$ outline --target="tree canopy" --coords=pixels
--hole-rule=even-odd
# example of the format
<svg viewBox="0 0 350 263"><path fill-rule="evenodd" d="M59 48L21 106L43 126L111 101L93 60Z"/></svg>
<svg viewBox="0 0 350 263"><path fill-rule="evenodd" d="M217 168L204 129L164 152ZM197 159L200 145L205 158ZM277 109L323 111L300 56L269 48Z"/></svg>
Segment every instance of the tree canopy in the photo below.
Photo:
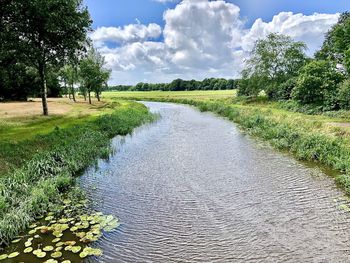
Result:
<svg viewBox="0 0 350 263"><path fill-rule="evenodd" d="M280 85L288 79L295 76L300 68L306 63L306 57L305 53L306 47L305 43L293 41L291 37L282 35L275 34L274 33L268 35L265 39L261 39L256 42L249 59L247 61L245 70L242 74L246 79L251 77L260 79L254 83L259 86L254 88L256 94L257 89L264 90L271 99L278 99L278 90Z"/></svg>
<svg viewBox="0 0 350 263"><path fill-rule="evenodd" d="M69 59L74 59L80 52L84 52L87 42L87 33L90 28L91 22L88 10L82 6L82 0L35 0L27 1L14 0L10 1L6 1L1 11L1 34L5 39L1 47L1 54L7 54L19 58L28 66L34 67L38 72L44 115L48 115L47 98L47 76L48 64L51 67L61 67ZM1 63L5 63L2 59Z"/></svg>

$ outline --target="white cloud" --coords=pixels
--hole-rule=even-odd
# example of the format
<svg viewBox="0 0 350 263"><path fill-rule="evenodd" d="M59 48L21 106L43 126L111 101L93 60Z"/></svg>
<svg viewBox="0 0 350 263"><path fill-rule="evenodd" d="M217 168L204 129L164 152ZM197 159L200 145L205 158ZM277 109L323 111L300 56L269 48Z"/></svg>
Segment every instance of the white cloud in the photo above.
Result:
<svg viewBox="0 0 350 263"><path fill-rule="evenodd" d="M238 6L221 0L217 1L199 0L184 0L173 9L167 10L163 16L165 23L163 31L159 25L155 24L144 25L136 24L119 27L99 28L92 34L92 38L102 54L105 55L108 66L113 70L111 83L133 84L141 81L148 82L159 82L170 81L175 78L194 79L202 79L206 77L237 77L243 66L243 62L256 40L263 37L272 32L282 33L307 43L311 54L321 45L324 38L324 34L338 20L339 14L315 14L308 16L301 14L294 14L290 12L282 12L273 17L272 21L268 22L257 19L251 28L244 28L244 23L240 16L240 10ZM121 44L115 48L108 48L106 43L111 41ZM151 40L159 37L163 33L164 38L162 42Z"/></svg>
<svg viewBox="0 0 350 263"><path fill-rule="evenodd" d="M282 12L273 17L272 21L268 22L263 22L262 19L257 19L248 33L243 36L242 48L245 50L251 50L255 41L266 36L270 33L279 33L287 35L298 41L302 41L308 44L309 50L309 54L312 55L316 49L320 47L324 39L324 34L329 30L331 26L335 24L339 18L339 14L320 14L316 13L312 15L294 14L291 12Z"/></svg>
<svg viewBox="0 0 350 263"><path fill-rule="evenodd" d="M109 41L119 43L123 43L142 42L153 38L157 38L161 35L162 31L161 27L154 23L152 23L147 26L140 24L130 24L123 27L124 28L118 27L101 27L94 31L91 35L91 39L96 42L100 42Z"/></svg>

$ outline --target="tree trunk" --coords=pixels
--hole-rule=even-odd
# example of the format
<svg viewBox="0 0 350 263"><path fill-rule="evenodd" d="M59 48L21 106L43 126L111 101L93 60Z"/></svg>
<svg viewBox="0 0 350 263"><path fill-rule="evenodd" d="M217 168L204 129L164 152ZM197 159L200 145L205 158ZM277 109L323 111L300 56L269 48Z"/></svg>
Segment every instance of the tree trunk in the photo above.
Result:
<svg viewBox="0 0 350 263"><path fill-rule="evenodd" d="M83 92L84 100L87 101L87 96L86 92Z"/></svg>
<svg viewBox="0 0 350 263"><path fill-rule="evenodd" d="M91 95L89 90L88 92L89 104L93 104L91 102Z"/></svg>
<svg viewBox="0 0 350 263"><path fill-rule="evenodd" d="M75 101L76 103L75 92L74 88L72 85L71 87L71 91L74 103Z"/></svg>
<svg viewBox="0 0 350 263"><path fill-rule="evenodd" d="M45 63L43 62L39 62L39 70L41 94L42 101L43 115L48 116L49 112L48 113L47 96L47 89L45 71Z"/></svg>
<svg viewBox="0 0 350 263"><path fill-rule="evenodd" d="M100 95L98 91L96 94L96 96L98 101L100 102Z"/></svg>

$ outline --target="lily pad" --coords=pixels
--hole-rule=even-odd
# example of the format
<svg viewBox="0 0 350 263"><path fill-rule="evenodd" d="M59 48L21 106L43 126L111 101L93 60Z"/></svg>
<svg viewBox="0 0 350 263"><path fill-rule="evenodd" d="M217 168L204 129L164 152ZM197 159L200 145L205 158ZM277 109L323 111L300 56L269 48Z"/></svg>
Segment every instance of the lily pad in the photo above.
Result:
<svg viewBox="0 0 350 263"><path fill-rule="evenodd" d="M58 261L54 259L49 259L44 262L45 263L58 263Z"/></svg>
<svg viewBox="0 0 350 263"><path fill-rule="evenodd" d="M8 258L13 258L17 257L20 253L18 252L14 252L10 254L9 253Z"/></svg>
<svg viewBox="0 0 350 263"><path fill-rule="evenodd" d="M58 258L62 257L62 253L58 251L51 254L52 259L53 258Z"/></svg>
<svg viewBox="0 0 350 263"><path fill-rule="evenodd" d="M3 260L8 258L8 255L7 254L3 254L1 255L0 256L0 260Z"/></svg>
<svg viewBox="0 0 350 263"><path fill-rule="evenodd" d="M23 252L26 253L30 253L34 250L33 249L32 247L29 247L25 248Z"/></svg>
<svg viewBox="0 0 350 263"><path fill-rule="evenodd" d="M58 242L57 244L56 242L56 247L61 247L66 243L62 242Z"/></svg>
<svg viewBox="0 0 350 263"><path fill-rule="evenodd" d="M33 244L32 243L31 241L27 241L26 243L25 241L25 247L29 247Z"/></svg>
<svg viewBox="0 0 350 263"><path fill-rule="evenodd" d="M67 246L63 249L66 251L71 251L72 250L72 246L68 245L70 246Z"/></svg>
<svg viewBox="0 0 350 263"><path fill-rule="evenodd" d="M56 243L60 241L62 239L58 238L56 238L51 241L54 243Z"/></svg>
<svg viewBox="0 0 350 263"><path fill-rule="evenodd" d="M40 252L35 255L39 258L44 258L46 256L46 252L40 251L42 252Z"/></svg>
<svg viewBox="0 0 350 263"><path fill-rule="evenodd" d="M35 234L37 230L35 229L33 229L29 231L28 234L30 235Z"/></svg>
<svg viewBox="0 0 350 263"><path fill-rule="evenodd" d="M33 254L36 255L41 252L43 251L41 249L37 249L33 251Z"/></svg>
<svg viewBox="0 0 350 263"><path fill-rule="evenodd" d="M70 246L74 246L76 243L76 241L67 241L66 240L65 245Z"/></svg>
<svg viewBox="0 0 350 263"><path fill-rule="evenodd" d="M11 243L19 243L21 240L21 238L17 238L19 239L12 240Z"/></svg>
<svg viewBox="0 0 350 263"><path fill-rule="evenodd" d="M72 252L74 253L78 253L81 249L81 247L79 246L73 246L71 249Z"/></svg>
<svg viewBox="0 0 350 263"><path fill-rule="evenodd" d="M102 250L97 248L86 247L85 249L84 247L83 253L84 251L87 255L92 256L101 256L102 254Z"/></svg>
<svg viewBox="0 0 350 263"><path fill-rule="evenodd" d="M52 246L47 246L43 248L43 251L48 252L55 250L54 249L54 247Z"/></svg>

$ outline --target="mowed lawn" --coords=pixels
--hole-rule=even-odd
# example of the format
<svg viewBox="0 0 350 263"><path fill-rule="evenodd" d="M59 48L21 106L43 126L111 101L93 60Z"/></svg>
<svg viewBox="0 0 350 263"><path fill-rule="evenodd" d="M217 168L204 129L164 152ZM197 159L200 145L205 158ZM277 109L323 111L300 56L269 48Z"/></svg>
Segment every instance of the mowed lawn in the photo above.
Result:
<svg viewBox="0 0 350 263"><path fill-rule="evenodd" d="M208 91L136 91L106 92L103 93L103 97L108 98L115 98L138 99L156 99L158 98L163 99L167 98L184 99L194 99L209 100L220 99L235 98L237 93L236 90L210 90Z"/></svg>
<svg viewBox="0 0 350 263"><path fill-rule="evenodd" d="M79 98L76 103L66 98L51 99L51 97L48 101L49 111L50 116L44 116L43 117L40 98L29 102L16 102L0 103L0 141L20 141L25 139L29 139L39 134L46 134L52 132L56 127L65 128L72 126L96 117L107 112L107 113L112 111L112 103L100 102L95 102L91 105Z"/></svg>

